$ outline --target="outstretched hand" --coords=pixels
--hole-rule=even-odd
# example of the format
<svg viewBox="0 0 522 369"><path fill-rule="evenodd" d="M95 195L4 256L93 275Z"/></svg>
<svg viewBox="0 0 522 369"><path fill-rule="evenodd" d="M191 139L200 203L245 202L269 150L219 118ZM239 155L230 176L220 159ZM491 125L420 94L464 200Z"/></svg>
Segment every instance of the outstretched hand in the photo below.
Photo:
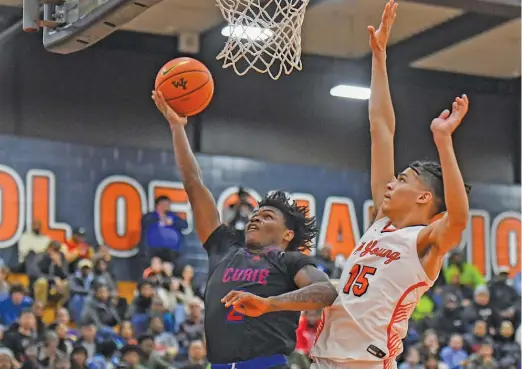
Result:
<svg viewBox="0 0 522 369"><path fill-rule="evenodd" d="M373 52L378 52L385 51L391 32L391 30L396 18L396 11L399 5L393 0L389 0L385 7L380 25L376 31L374 26L368 26L368 29L370 38L369 43L371 48Z"/></svg>
<svg viewBox="0 0 522 369"><path fill-rule="evenodd" d="M187 118L179 116L167 103L164 98L162 92L153 90L151 97L155 103L158 110L162 113L169 123L171 127L175 125L180 125L185 126L187 123Z"/></svg>
<svg viewBox="0 0 522 369"><path fill-rule="evenodd" d="M227 307L232 306L234 310L244 315L251 317L257 317L262 315L268 312L270 304L267 298L263 298L253 294L247 292L241 291L231 291L220 301Z"/></svg>
<svg viewBox="0 0 522 369"><path fill-rule="evenodd" d="M431 128L432 132L435 137L450 136L457 128L461 123L468 111L469 107L469 101L467 95L463 94L462 97L457 97L453 103L451 112L447 109L442 112L439 116L433 120L431 124Z"/></svg>

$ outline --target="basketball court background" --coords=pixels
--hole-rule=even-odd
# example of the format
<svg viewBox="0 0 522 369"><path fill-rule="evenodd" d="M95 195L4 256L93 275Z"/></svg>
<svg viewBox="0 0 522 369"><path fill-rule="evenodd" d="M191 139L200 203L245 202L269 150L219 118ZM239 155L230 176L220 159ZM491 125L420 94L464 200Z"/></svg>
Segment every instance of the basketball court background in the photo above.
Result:
<svg viewBox="0 0 522 369"><path fill-rule="evenodd" d="M288 184L290 191L303 191L301 183L310 185L309 192L324 191L317 183L315 166L330 168L336 174L320 183L339 186L353 182L350 173L355 173L353 188L342 190L336 187L332 194L356 199L358 213L368 196L366 174L369 167L369 143L367 102L335 98L329 95L330 88L341 83L368 86L370 65L367 42L366 25L378 23L384 0L332 0L312 1L305 21L303 70L277 81L253 73L240 79L230 70L223 70L215 58L225 41L220 32L224 25L213 0L165 1L98 44L79 53L68 55L54 55L44 50L39 35L21 33L10 27L21 18L20 1L0 0L1 26L8 31L0 36L0 134L18 136L21 141L5 146L0 155L1 163L9 165L24 179L29 169L52 169L58 160L66 160L56 177L58 197L65 196L68 200L60 200L59 221L89 222L95 187L108 175L129 175L146 188L151 179L177 180L171 166L162 167L159 177L152 167L158 160L157 148L169 157L171 144L166 125L150 100L155 74L166 61L179 55L177 35L183 31L200 32L200 52L194 56L206 63L216 79L216 95L209 109L189 126L192 145L199 152L206 154L209 163L220 162L211 155L231 155L262 160L258 162L231 161L230 177L225 179L208 164L217 187L232 183L253 185L259 181L259 192L283 186L276 181L279 172L272 170L269 162L308 165L297 184ZM468 93L472 104L469 116L455 138L457 152L466 180L489 188L472 199L477 208L491 212L491 220L502 211L520 211L519 185L520 179L520 3L478 0L444 0L434 5L427 0L402 3L388 56L392 93L397 114L397 167L419 158L437 158L429 128L430 120L450 103L457 94ZM103 174L94 175L82 160L100 147L129 148L119 165L107 166ZM28 137L43 139L49 154L34 155L34 141L23 141ZM89 183L88 196L76 191L79 182ZM69 157L62 143L53 143L48 140L66 143L79 155ZM323 207L327 192L317 202ZM74 195L87 202L76 203Z"/></svg>

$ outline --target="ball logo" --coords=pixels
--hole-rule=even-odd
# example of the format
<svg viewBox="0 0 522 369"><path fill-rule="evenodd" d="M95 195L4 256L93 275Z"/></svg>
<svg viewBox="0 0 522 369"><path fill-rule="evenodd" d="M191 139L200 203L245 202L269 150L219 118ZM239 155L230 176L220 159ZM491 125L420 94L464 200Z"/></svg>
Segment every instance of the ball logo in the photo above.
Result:
<svg viewBox="0 0 522 369"><path fill-rule="evenodd" d="M180 87L184 90L186 90L188 82L182 77L177 81L173 81L172 84L175 88L179 88Z"/></svg>

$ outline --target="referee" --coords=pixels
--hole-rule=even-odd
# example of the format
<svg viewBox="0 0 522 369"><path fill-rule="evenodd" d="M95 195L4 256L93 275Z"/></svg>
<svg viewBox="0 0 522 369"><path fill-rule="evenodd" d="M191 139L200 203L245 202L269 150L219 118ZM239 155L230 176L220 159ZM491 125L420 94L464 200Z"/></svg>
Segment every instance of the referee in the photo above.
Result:
<svg viewBox="0 0 522 369"><path fill-rule="evenodd" d="M254 212L245 229L245 243L241 242L227 226L220 223L218 209L210 192L203 183L202 174L190 146L185 130L187 119L179 116L167 105L161 93L153 91L152 98L169 123L172 135L176 163L193 211L197 233L209 257L209 270L205 296L205 329L208 357L213 369L242 369L289 368L285 356L293 352L296 341L296 330L301 310L317 310L332 304L337 296L337 292L324 273L315 267L313 259L301 253L302 249L309 248L317 232L314 218L307 218L307 210L290 201L284 192L279 191L265 197ZM247 313L260 317L254 318L240 314L233 305L234 299L251 293L262 297L274 296L267 305ZM295 292L300 289L298 297ZM249 307L241 306L243 310Z"/></svg>

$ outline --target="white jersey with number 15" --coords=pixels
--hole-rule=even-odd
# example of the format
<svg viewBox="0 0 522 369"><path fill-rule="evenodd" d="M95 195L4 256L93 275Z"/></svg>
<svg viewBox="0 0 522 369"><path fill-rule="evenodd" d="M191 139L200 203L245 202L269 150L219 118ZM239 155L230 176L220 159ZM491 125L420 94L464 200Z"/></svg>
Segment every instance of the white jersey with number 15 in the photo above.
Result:
<svg viewBox="0 0 522 369"><path fill-rule="evenodd" d="M382 218L373 224L365 233L347 261L337 288L339 295L331 307L324 309L315 344L311 353L312 357L328 359L337 362L364 362L377 364L382 361L384 369L394 368L394 359L403 351L402 340L406 335L409 319L419 299L433 284L423 269L417 253L417 235L424 226L412 226L401 229L393 228L388 218Z"/></svg>

